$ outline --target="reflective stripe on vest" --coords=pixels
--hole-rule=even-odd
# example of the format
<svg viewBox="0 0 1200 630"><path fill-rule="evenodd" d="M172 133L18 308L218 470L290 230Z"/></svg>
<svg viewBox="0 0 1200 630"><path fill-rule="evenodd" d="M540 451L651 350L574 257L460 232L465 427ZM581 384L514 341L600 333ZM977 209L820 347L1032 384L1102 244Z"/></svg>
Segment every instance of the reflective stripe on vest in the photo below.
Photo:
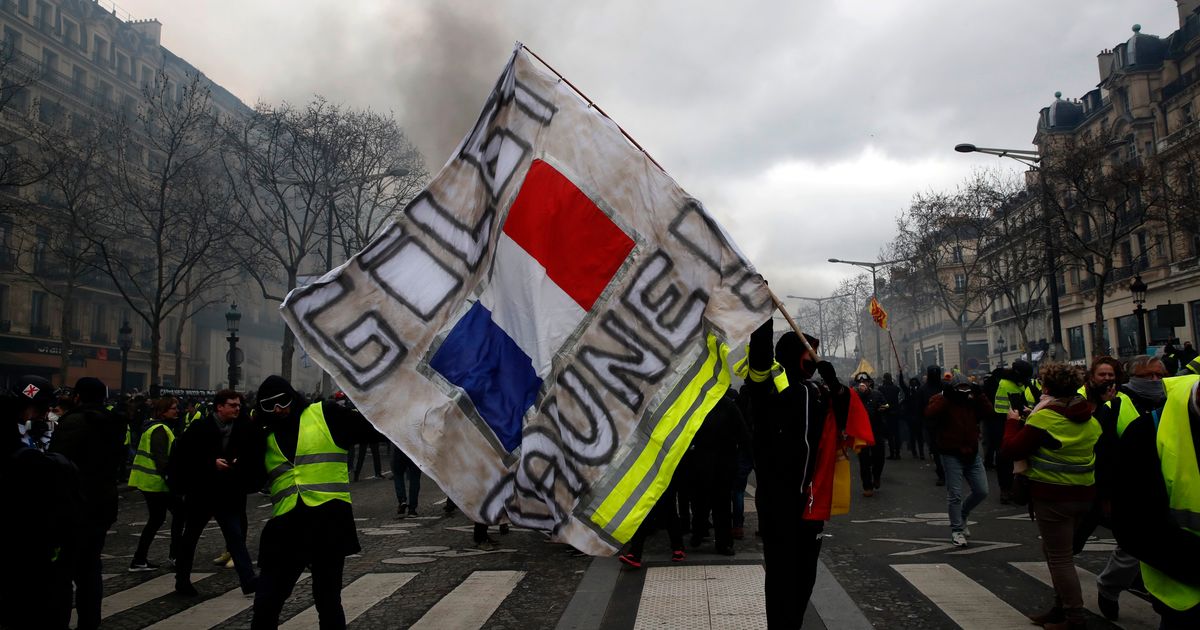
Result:
<svg viewBox="0 0 1200 630"><path fill-rule="evenodd" d="M1011 408L1009 396L1012 394L1020 394L1025 393L1026 388L1009 379L1001 379L998 385L993 407L993 411L998 414L1007 414Z"/></svg>
<svg viewBox="0 0 1200 630"><path fill-rule="evenodd" d="M1026 474L1029 479L1041 482L1061 485L1084 486L1094 485L1095 446L1102 432L1099 422L1093 417L1082 423L1073 422L1057 412L1044 408L1031 414L1026 424L1044 430L1062 444L1059 449L1040 448L1028 458L1029 469Z"/></svg>
<svg viewBox="0 0 1200 630"><path fill-rule="evenodd" d="M1114 399L1119 399L1118 415L1116 423L1116 430L1118 437L1122 436L1124 431L1132 421L1137 419L1141 415L1134 404L1131 398L1125 392L1118 390ZM1080 387L1078 391L1079 395L1086 398L1088 394L1086 385ZM1113 404L1112 400L1104 402L1105 406L1111 408Z"/></svg>
<svg viewBox="0 0 1200 630"><path fill-rule="evenodd" d="M1189 374L1194 375L1200 375L1200 356L1198 356L1187 363L1179 374L1184 375L1184 371Z"/></svg>
<svg viewBox="0 0 1200 630"><path fill-rule="evenodd" d="M165 431L168 439L167 453L169 454L175 438L173 432L167 424L159 422L152 425L142 433L131 468L128 482L128 486L147 492L168 492L164 471L159 471L150 451L152 438L152 434L159 429Z"/></svg>
<svg viewBox="0 0 1200 630"><path fill-rule="evenodd" d="M315 403L308 406L301 414L294 461L287 460L279 447L274 432L269 435L265 464L268 476L274 517L282 516L294 508L298 497L308 506L317 506L334 499L351 503L347 452L334 442L324 418L321 403Z"/></svg>
<svg viewBox="0 0 1200 630"><path fill-rule="evenodd" d="M1197 469L1197 456L1191 431L1188 407L1189 399L1200 378L1197 374L1164 379L1167 398L1157 427L1156 444L1167 493L1170 512L1179 526L1200 536L1200 474ZM1200 604L1200 587L1179 582L1145 563L1141 563L1142 576L1147 590L1159 600L1174 610L1183 611L1191 609Z"/></svg>

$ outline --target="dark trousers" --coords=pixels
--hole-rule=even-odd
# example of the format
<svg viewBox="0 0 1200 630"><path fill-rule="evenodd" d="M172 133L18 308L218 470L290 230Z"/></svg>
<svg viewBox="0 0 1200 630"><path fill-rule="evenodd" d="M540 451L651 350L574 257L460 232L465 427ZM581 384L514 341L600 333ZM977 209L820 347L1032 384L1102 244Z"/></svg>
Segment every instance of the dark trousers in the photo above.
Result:
<svg viewBox="0 0 1200 630"><path fill-rule="evenodd" d="M760 528L762 536L765 577L765 602L768 626L772 630L801 628L804 616L815 582L821 544L822 521L809 521L797 518L787 518L773 517L760 513Z"/></svg>
<svg viewBox="0 0 1200 630"><path fill-rule="evenodd" d="M884 444L875 444L877 445L862 448L858 455L859 459L861 477L864 490L869 490L879 488L883 468L886 456Z"/></svg>
<svg viewBox="0 0 1200 630"><path fill-rule="evenodd" d="M903 419L896 413L891 413L887 415L886 421L888 432L887 438L890 455L894 458L898 459L900 455L902 442L901 437L901 427L903 423Z"/></svg>
<svg viewBox="0 0 1200 630"><path fill-rule="evenodd" d="M101 556L110 522L89 518L80 530L75 543L70 551L70 563L71 577L75 587L75 608L78 614L78 630L91 630L99 627L103 592Z"/></svg>
<svg viewBox="0 0 1200 630"><path fill-rule="evenodd" d="M160 528L164 524L168 511L172 517L168 558L173 559L178 557L178 548L181 542L185 521L182 514L179 497L168 492L143 492L142 494L147 506L149 514L148 519L141 533L137 549L133 557L133 563L143 563L147 561L150 546Z"/></svg>
<svg viewBox="0 0 1200 630"><path fill-rule="evenodd" d="M407 506L408 510L413 512L417 509L421 478L421 470L397 447L393 447L392 451L391 464L395 492L398 504ZM407 494L405 494L405 481L407 477Z"/></svg>
<svg viewBox="0 0 1200 630"><path fill-rule="evenodd" d="M223 497L218 501L205 497L187 497L184 501L185 526L176 561L176 584L189 584L196 549L200 536L210 519L216 519L223 536L226 550L231 554L242 588L246 589L255 583L254 567L246 546L246 535L247 521L244 495L233 497Z"/></svg>
<svg viewBox="0 0 1200 630"><path fill-rule="evenodd" d="M732 547L732 502L730 496L731 480L718 478L702 487L693 489L693 509L691 527L693 536L705 536L707 532L707 520L710 513L716 547L720 549Z"/></svg>
<svg viewBox="0 0 1200 630"><path fill-rule="evenodd" d="M994 414L985 423L985 440L987 444L985 459L985 466L989 465L994 468L999 487L1002 493L1007 494L1011 490L1013 475L1013 464L1011 460L1001 457L1000 450L1004 432L1005 417L999 414Z"/></svg>
<svg viewBox="0 0 1200 630"><path fill-rule="evenodd" d="M626 551L638 559L642 557L645 541L654 526L662 527L667 530L672 550L683 550L683 524L676 509L677 493L673 480L662 496L631 538Z"/></svg>
<svg viewBox="0 0 1200 630"><path fill-rule="evenodd" d="M923 418L918 415L908 417L909 445L910 451L914 457L924 458L925 452L925 435L924 422Z"/></svg>
<svg viewBox="0 0 1200 630"><path fill-rule="evenodd" d="M380 448L380 442L374 441L375 442L362 443L358 445L358 450L357 461L353 473L353 479L358 482L365 460L367 449L370 448L373 458L373 462L376 478L382 475Z"/></svg>
<svg viewBox="0 0 1200 630"><path fill-rule="evenodd" d="M344 566L344 557L337 555L321 555L297 554L288 558L280 558L266 565L259 578L253 606L252 630L273 630L278 627L282 608L305 568L311 566L312 593L319 618L319 628L323 630L341 630L347 626L341 599L341 594Z"/></svg>

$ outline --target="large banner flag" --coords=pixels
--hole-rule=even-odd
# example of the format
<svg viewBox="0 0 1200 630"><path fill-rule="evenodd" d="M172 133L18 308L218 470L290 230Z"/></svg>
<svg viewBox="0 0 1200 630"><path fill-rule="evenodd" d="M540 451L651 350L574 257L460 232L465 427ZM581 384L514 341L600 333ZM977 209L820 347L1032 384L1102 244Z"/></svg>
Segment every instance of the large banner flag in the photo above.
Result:
<svg viewBox="0 0 1200 630"><path fill-rule="evenodd" d="M565 81L518 46L473 127L432 182L381 235L343 266L289 295L281 308L285 319L314 360L331 373L367 417L422 468L471 519L492 524L501 520L546 531L590 554L611 554L629 539L664 490L700 423L730 385L727 354L768 318L773 304L762 279L706 210Z"/></svg>

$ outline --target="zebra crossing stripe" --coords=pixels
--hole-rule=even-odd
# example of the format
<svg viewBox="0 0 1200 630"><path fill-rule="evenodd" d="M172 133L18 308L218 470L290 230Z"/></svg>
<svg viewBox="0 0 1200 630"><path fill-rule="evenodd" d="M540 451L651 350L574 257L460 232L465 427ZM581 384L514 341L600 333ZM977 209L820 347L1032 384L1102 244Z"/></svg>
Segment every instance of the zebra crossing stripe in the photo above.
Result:
<svg viewBox="0 0 1200 630"><path fill-rule="evenodd" d="M150 630L166 630L170 629L191 630L198 628L210 628L238 614L252 606L253 599L242 594L241 588L235 588L219 596L206 600L179 613L150 626ZM306 580L311 574L305 573L300 576L298 583Z"/></svg>
<svg viewBox="0 0 1200 630"><path fill-rule="evenodd" d="M471 574L457 587L441 599L412 626L410 630L467 630L478 629L487 621L525 575L525 571L476 571Z"/></svg>
<svg viewBox="0 0 1200 630"><path fill-rule="evenodd" d="M1120 620L1115 624L1128 630L1140 629L1155 630L1160 626L1160 619L1151 604L1132 594L1121 599ZM1098 593L1096 581L1097 575L1076 566L1086 609L1097 615L1102 616L1096 604ZM1043 562L1010 562L1012 566L1032 577L1044 584L1053 587L1048 566Z"/></svg>
<svg viewBox="0 0 1200 630"><path fill-rule="evenodd" d="M113 594L103 599L101 606L101 618L103 619L169 594L174 591L175 577L174 573L168 573L151 579L136 586ZM197 582L213 575L213 573L197 573L193 575L193 580Z"/></svg>
<svg viewBox="0 0 1200 630"><path fill-rule="evenodd" d="M171 593L174 588L174 573L169 573L149 580L131 588L120 591L104 598L101 605L101 620ZM211 573L197 573L193 575L195 581L199 581L214 574ZM77 612L73 609L71 615L70 625L75 626L77 622ZM108 580L117 574L102 574L102 580Z"/></svg>
<svg viewBox="0 0 1200 630"><path fill-rule="evenodd" d="M890 566L930 600L958 625L965 628L987 628L991 630L1028 630L1030 619L964 574L946 564L902 564Z"/></svg>
<svg viewBox="0 0 1200 630"><path fill-rule="evenodd" d="M342 590L342 602L346 622L349 623L378 603L391 595L415 577L418 573L370 573L360 577ZM311 606L279 627L285 630L297 630L305 628L315 628L320 624L316 607Z"/></svg>

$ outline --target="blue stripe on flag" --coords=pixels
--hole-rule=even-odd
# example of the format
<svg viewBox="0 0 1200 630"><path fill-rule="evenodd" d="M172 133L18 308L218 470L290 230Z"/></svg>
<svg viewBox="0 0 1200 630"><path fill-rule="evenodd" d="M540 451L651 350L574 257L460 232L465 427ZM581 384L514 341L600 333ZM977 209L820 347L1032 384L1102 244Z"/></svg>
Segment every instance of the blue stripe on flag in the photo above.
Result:
<svg viewBox="0 0 1200 630"><path fill-rule="evenodd" d="M465 391L482 417L507 451L512 452L521 443L522 421L525 411L532 406L543 381L535 373L531 360L502 329L493 322L490 311L477 301L454 326L428 365Z"/></svg>

